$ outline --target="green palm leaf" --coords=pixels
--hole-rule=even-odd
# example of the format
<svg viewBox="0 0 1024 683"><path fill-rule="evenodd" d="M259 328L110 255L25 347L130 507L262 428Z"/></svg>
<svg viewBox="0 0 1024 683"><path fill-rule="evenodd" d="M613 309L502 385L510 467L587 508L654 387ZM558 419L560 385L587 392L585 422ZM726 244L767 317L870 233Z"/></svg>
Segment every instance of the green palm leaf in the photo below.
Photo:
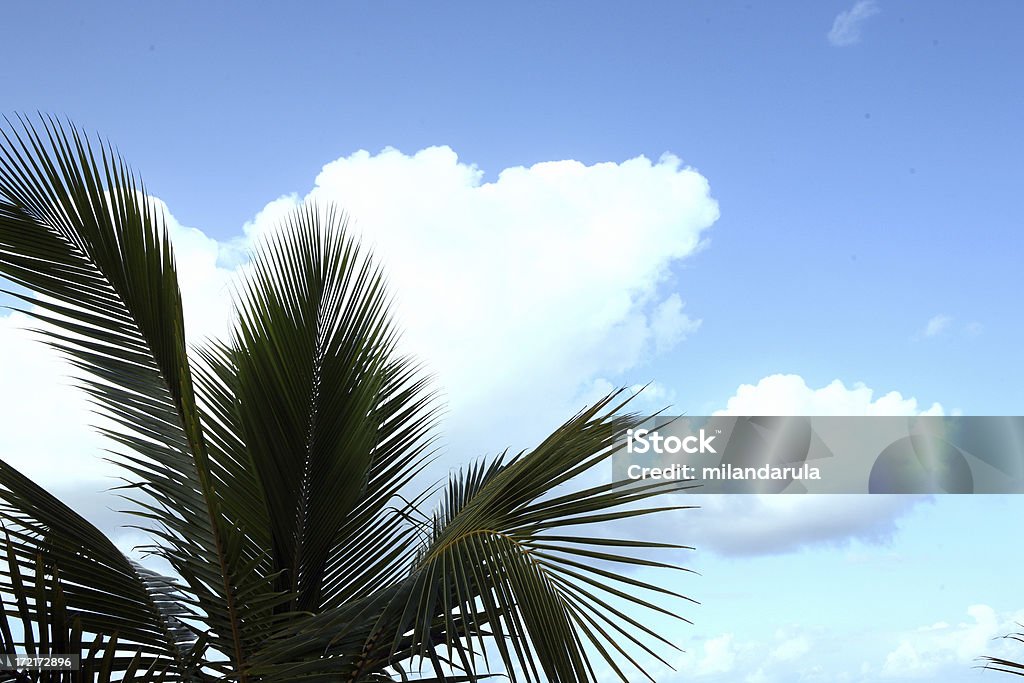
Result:
<svg viewBox="0 0 1024 683"><path fill-rule="evenodd" d="M253 275L244 283L232 356L235 367L233 382L239 440L244 442L265 494L272 539L273 567L280 574L279 588L294 594L293 608L309 611L323 607L325 587L333 600L351 598L357 586L339 585L339 579L353 579L353 559L378 557L375 547L361 547L358 555L345 552L349 545L367 541L366 533L395 542L394 532L383 536L369 524L388 524L375 516L406 479L417 470L432 417L428 399L421 398L422 385L404 364L393 362L395 333L389 318L383 279L379 268L361 254L358 243L345 233L345 218L332 209L321 211L310 204L287 219L281 232L253 256ZM364 581L377 580L390 564L363 568Z"/></svg>
<svg viewBox="0 0 1024 683"><path fill-rule="evenodd" d="M232 570L238 568L239 542L219 514L185 348L184 324L171 246L139 185L109 147L102 147L97 160L90 142L74 128L68 131L46 119L41 134L22 120L22 131L4 131L0 152L0 274L46 297L30 301L43 312L27 311L43 322L45 337L83 371L83 385L104 415L123 429L103 431L128 449L122 464L139 478L141 487L161 511L167 557L187 583L202 609L211 617L218 640L229 640L237 658L240 652Z"/></svg>
<svg viewBox="0 0 1024 683"><path fill-rule="evenodd" d="M654 600L687 599L670 590L651 586L592 562L670 566L621 553L591 551L591 545L629 549L664 548L666 544L548 533L677 507L636 508L635 503L670 490L674 483L656 483L639 487L629 482L608 484L560 496L551 496L551 489L608 458L624 433L641 421L636 417L615 415L618 408L611 395L561 427L535 450L519 458L476 464L450 482L442 509L434 519L431 539L422 545L406 579L364 599L300 620L300 638L292 628L280 633L257 658L256 669L282 681L325 670L356 677L383 670L400 655L428 659L436 646L443 646L453 660L472 672L479 654L492 644L514 679L561 681L595 680L587 649L594 650L625 680L632 680L620 662L642 672L635 649L657 655L651 644L674 647L668 640L612 603L616 600L678 618L677 612L658 605Z"/></svg>

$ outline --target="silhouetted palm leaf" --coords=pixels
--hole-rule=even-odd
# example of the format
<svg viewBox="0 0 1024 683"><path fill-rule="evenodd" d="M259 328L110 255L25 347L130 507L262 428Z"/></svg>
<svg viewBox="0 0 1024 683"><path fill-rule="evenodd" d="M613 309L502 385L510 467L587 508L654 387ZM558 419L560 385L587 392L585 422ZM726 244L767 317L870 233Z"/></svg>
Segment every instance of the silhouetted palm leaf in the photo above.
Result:
<svg viewBox="0 0 1024 683"><path fill-rule="evenodd" d="M982 668L1011 674L1019 676L1024 676L1024 662L1019 662L991 656L986 656L981 658L986 663ZM1019 633L1014 633L1004 636L1005 639L1015 641L1024 645L1024 632ZM1017 625L1022 627L1022 624Z"/></svg>

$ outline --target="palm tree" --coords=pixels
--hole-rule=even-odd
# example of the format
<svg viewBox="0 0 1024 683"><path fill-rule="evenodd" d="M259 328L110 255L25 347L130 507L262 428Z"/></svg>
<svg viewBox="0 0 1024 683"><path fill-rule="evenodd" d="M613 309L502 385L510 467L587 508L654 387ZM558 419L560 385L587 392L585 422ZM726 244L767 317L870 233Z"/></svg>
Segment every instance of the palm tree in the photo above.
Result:
<svg viewBox="0 0 1024 683"><path fill-rule="evenodd" d="M606 460L621 434L639 421L610 396L577 414L529 452L476 462L450 478L432 517L419 512L432 492L409 493L409 483L429 463L438 404L418 366L398 353L382 271L346 229L344 216L332 207L302 206L256 252L236 298L236 320L230 339L188 349L172 247L158 214L134 175L111 147L49 117L33 123L19 116L0 139L0 275L36 294L25 312L41 321L44 339L74 363L118 453L113 456L125 472L124 494L153 542L143 549L171 567L165 577L127 558L97 527L1 460L0 655L79 655L82 663L76 673L9 670L4 680L103 681L308 681L476 680L501 666L514 681L595 681L599 664L626 682L673 644L640 618L639 610L678 618L680 593L635 579L619 565L668 566L636 555L654 547L683 547L607 537L593 526L655 511L642 501L670 489L670 484L626 485L620 482L567 490L560 486Z"/></svg>

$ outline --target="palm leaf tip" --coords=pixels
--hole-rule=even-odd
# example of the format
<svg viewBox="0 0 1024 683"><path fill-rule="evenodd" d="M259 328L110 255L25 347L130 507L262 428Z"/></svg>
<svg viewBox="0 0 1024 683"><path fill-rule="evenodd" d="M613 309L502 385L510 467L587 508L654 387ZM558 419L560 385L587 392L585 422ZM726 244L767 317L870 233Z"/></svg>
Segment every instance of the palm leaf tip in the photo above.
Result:
<svg viewBox="0 0 1024 683"><path fill-rule="evenodd" d="M984 664L979 668L1011 674L1018 676L1024 676L1024 661L1014 661L1003 657L989 656L984 656L979 658ZM1015 641L1018 643L1024 643L1024 632L1018 632L1005 635L1000 638L1004 640ZM1024 624L1018 624L1019 627Z"/></svg>

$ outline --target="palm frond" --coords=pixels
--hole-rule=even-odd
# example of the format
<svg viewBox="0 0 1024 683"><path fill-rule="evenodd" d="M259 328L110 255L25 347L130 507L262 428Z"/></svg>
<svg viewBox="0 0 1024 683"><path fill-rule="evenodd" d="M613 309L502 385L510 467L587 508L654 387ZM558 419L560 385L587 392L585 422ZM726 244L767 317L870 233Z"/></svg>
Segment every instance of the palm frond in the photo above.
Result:
<svg viewBox="0 0 1024 683"><path fill-rule="evenodd" d="M326 602L347 599L392 572L406 542L396 515L380 515L395 493L419 468L432 421L430 402L412 368L392 360L395 338L382 274L347 232L345 217L335 210L308 204L287 217L280 232L254 254L252 275L242 286L237 330L230 355L232 407L224 406L236 441L244 444L265 497L274 571L279 573L278 589L295 594L293 609L316 610ZM395 552L380 556L389 543Z"/></svg>
<svg viewBox="0 0 1024 683"><path fill-rule="evenodd" d="M112 149L102 144L97 154L86 136L49 118L40 122L39 131L22 118L20 130L0 130L0 274L40 295L26 312L44 323L42 335L84 373L80 380L100 411L118 427L101 431L129 450L117 459L137 480L146 500L138 500L146 514L157 522L164 545L162 552L186 582L210 623L216 644L241 660L240 612L234 595L249 582L243 573L248 539L226 523L219 511L186 350L182 306L170 241L142 188Z"/></svg>
<svg viewBox="0 0 1024 683"><path fill-rule="evenodd" d="M612 603L616 601L678 618L678 610L668 610L646 595L687 601L684 595L643 583L625 573L602 568L606 564L670 567L666 564L636 557L614 548L644 549L666 545L549 532L653 512L669 508L637 508L634 504L671 489L663 482L638 486L631 482L616 482L558 496L553 489L608 458L627 429L637 426L639 418L621 415L613 393L560 428L532 452L509 463L471 469L467 476L452 480L446 505L439 515L435 537L423 552L417 569L442 578L424 587L415 605L416 623L422 625L431 612L473 614L478 600L487 615L486 623L475 624L470 631L480 631L486 625L508 671L520 671L526 680L570 681L595 679L585 649L593 647L624 682L632 678L618 666L624 661L646 676L646 672L633 653L639 648L656 657L656 651L642 639L670 648L674 645ZM609 547L608 552L591 549L595 543ZM623 640L630 642L633 651L621 644ZM448 647L460 647L458 639Z"/></svg>
<svg viewBox="0 0 1024 683"><path fill-rule="evenodd" d="M609 564L670 567L620 551L684 546L567 534L564 529L688 506L636 508L636 503L675 488L673 481L639 485L634 482L615 482L559 496L553 494L553 488L607 459L627 429L639 425L640 417L617 415L613 394L567 423L533 451L520 457L477 463L452 479L430 540L422 548L407 578L370 596L301 620L274 638L257 656L255 669L272 675L275 680L298 680L301 676L329 672L354 678L380 671L404 657L432 658L440 646L471 675L477 675L475 662L493 646L514 681L596 681L590 659L595 651L625 682L633 679L622 663L646 675L638 656L641 651L660 659L656 648L676 647L652 628L626 612L629 606L683 619L665 600L688 601L683 595L604 568ZM606 552L589 549L593 542L610 549Z"/></svg>
<svg viewBox="0 0 1024 683"><path fill-rule="evenodd" d="M365 488L359 501L337 533L329 562L323 576L323 607L327 608L366 597L401 579L408 568L418 543L422 525L411 519L432 493L428 487L407 502L398 496L425 467L435 440L433 432L438 412L435 393L428 391L428 379L422 376L417 365L400 358L385 368L381 403L377 406L378 442L374 450Z"/></svg>
<svg viewBox="0 0 1024 683"><path fill-rule="evenodd" d="M22 653L63 654L79 651L73 647L86 633L106 641L117 638L121 649L139 656L136 664L168 672L176 680L189 669L188 663L196 654L196 637L181 620L195 617L188 598L175 582L131 562L96 527L5 463L0 460L0 514L3 518L3 560L6 568L0 573L0 594L13 601L14 612L20 615L25 648ZM132 658L114 658L111 671L124 673ZM5 652L13 654L13 640L4 622ZM74 623L76 636L67 635Z"/></svg>

